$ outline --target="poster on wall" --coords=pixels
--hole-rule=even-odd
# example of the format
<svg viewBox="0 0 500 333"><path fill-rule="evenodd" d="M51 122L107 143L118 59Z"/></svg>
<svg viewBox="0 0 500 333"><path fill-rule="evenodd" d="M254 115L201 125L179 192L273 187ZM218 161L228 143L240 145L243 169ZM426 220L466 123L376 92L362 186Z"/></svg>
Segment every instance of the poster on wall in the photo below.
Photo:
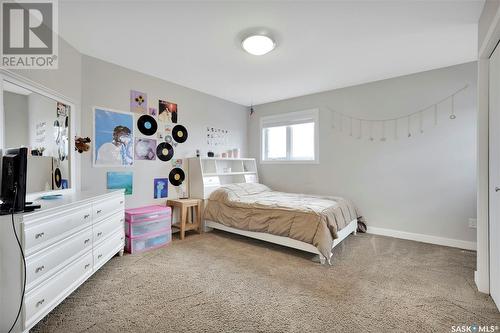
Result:
<svg viewBox="0 0 500 333"><path fill-rule="evenodd" d="M225 129L207 126L206 131L207 145L212 146L226 146L229 144L230 140L230 134L229 130Z"/></svg>
<svg viewBox="0 0 500 333"><path fill-rule="evenodd" d="M130 93L130 110L131 112L140 113L147 113L147 94L139 91L131 90Z"/></svg>
<svg viewBox="0 0 500 333"><path fill-rule="evenodd" d="M157 141L153 139L140 138L136 138L135 141L135 146L134 150L135 154L135 159L138 160L156 160L156 155L155 150L156 152Z"/></svg>
<svg viewBox="0 0 500 333"><path fill-rule="evenodd" d="M133 192L133 174L130 170L130 172L107 172L107 189L125 189L125 195L131 195Z"/></svg>
<svg viewBox="0 0 500 333"><path fill-rule="evenodd" d="M69 115L69 112L70 106L60 102L57 102L57 116L60 117L65 117Z"/></svg>
<svg viewBox="0 0 500 333"><path fill-rule="evenodd" d="M96 107L94 110L94 136L95 140L93 161L95 166L103 167L106 166L115 166L129 167L133 165L134 156L133 151L133 134L134 122L133 115L127 112L115 111Z"/></svg>
<svg viewBox="0 0 500 333"><path fill-rule="evenodd" d="M155 199L168 197L168 179L166 178L155 178L154 181L154 197Z"/></svg>
<svg viewBox="0 0 500 333"><path fill-rule="evenodd" d="M178 111L177 104L171 102L160 100L159 99L158 116L158 120L162 122L171 123L177 123L178 119Z"/></svg>

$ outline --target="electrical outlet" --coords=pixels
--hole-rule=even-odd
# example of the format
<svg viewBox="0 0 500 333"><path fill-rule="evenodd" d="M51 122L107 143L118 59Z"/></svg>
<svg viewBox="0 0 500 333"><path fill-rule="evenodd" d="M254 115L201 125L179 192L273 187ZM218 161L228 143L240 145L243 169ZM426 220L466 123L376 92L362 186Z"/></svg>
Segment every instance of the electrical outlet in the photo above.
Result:
<svg viewBox="0 0 500 333"><path fill-rule="evenodd" d="M469 228L477 228L477 219L475 218L469 218L468 223Z"/></svg>

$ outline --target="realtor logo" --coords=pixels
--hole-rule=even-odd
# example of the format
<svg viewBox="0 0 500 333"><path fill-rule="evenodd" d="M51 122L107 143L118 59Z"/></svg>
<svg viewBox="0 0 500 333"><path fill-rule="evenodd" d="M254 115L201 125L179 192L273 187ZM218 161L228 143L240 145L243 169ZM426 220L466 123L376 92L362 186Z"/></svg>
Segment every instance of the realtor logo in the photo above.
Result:
<svg viewBox="0 0 500 333"><path fill-rule="evenodd" d="M22 1L2 0L1 5L2 31L1 35L2 57L1 61L2 67L8 68L23 69L35 68L38 69L57 69L58 63L58 34L57 36L58 21L57 0L32 0Z"/></svg>

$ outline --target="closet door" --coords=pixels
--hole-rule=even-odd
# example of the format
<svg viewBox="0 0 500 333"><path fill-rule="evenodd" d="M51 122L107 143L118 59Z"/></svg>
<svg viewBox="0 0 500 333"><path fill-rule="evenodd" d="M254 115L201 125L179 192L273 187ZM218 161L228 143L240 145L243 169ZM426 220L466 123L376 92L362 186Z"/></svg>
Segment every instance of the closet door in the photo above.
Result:
<svg viewBox="0 0 500 333"><path fill-rule="evenodd" d="M498 308L500 308L500 47L497 47L490 59L489 98L489 152L490 157L489 166L489 207L490 213L489 224L489 244L490 250L489 254L490 264L490 293Z"/></svg>

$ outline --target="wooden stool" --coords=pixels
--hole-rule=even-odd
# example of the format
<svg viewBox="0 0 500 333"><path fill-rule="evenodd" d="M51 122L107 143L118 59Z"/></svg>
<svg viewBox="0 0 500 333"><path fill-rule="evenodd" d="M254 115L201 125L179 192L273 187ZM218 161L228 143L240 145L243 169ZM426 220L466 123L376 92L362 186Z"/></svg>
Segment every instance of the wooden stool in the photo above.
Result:
<svg viewBox="0 0 500 333"><path fill-rule="evenodd" d="M180 223L176 223L172 225L180 230L180 239L183 240L185 236L185 231L194 230L201 234L201 224L202 204L202 200L198 199L174 199L172 200L167 200L167 206L172 207L172 212L176 207L180 207ZM195 222L190 210L193 209L196 208L196 220ZM190 214L193 220L188 223L186 223L189 217Z"/></svg>

